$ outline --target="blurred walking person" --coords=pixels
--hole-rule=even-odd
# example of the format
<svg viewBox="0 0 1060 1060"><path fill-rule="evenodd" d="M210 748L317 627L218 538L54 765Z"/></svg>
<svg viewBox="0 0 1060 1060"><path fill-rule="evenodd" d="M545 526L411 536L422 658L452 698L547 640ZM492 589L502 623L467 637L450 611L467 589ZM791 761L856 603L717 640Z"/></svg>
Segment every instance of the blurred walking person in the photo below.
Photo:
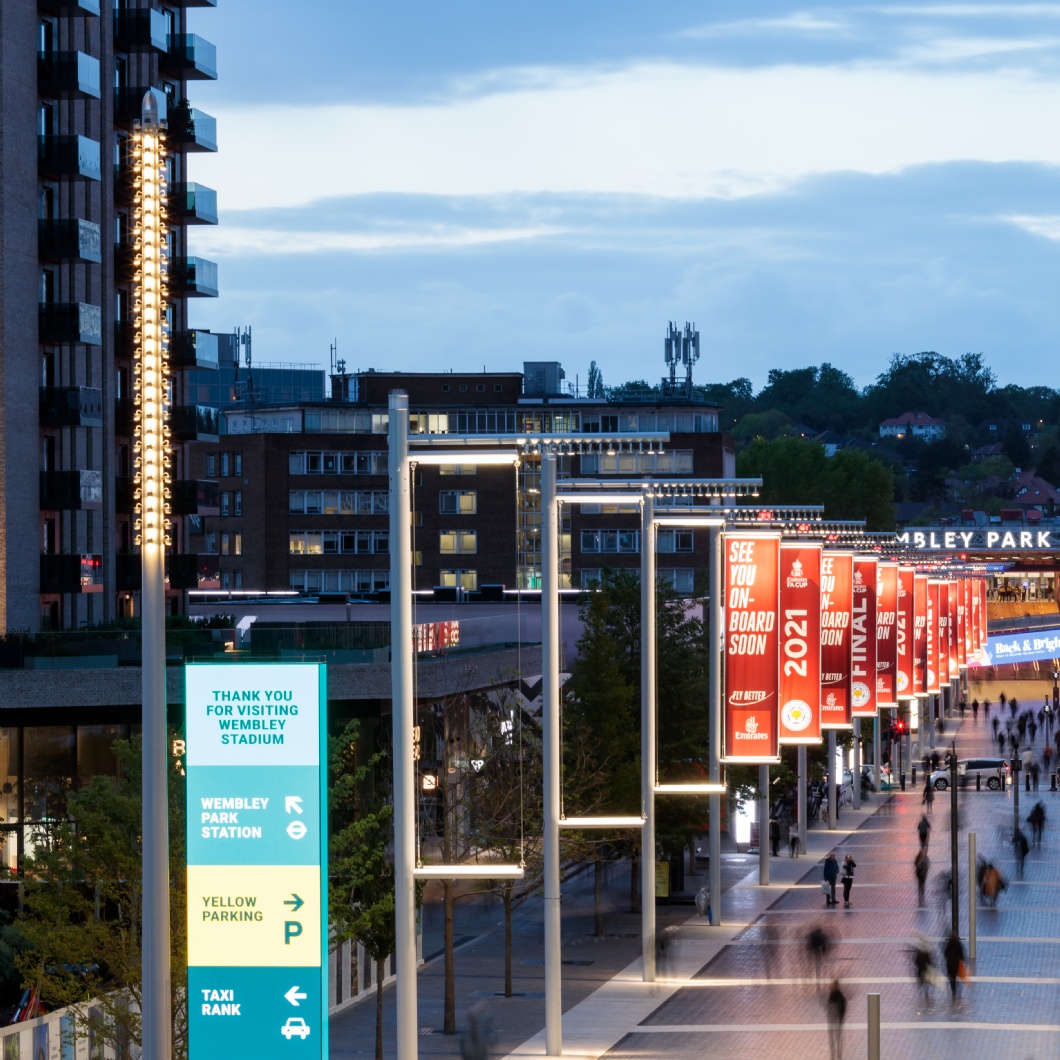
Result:
<svg viewBox="0 0 1060 1060"><path fill-rule="evenodd" d="M847 1005L847 999L840 986L838 979L833 979L826 1003L828 1021L829 1053L830 1060L842 1060L843 1026L845 1020Z"/></svg>
<svg viewBox="0 0 1060 1060"><path fill-rule="evenodd" d="M917 828L921 850L926 851L929 844L931 825L926 816L922 815L918 823Z"/></svg>
<svg viewBox="0 0 1060 1060"><path fill-rule="evenodd" d="M793 820L789 827L789 857L797 858L799 855L799 831L797 821Z"/></svg>
<svg viewBox="0 0 1060 1060"><path fill-rule="evenodd" d="M958 991L957 982L962 973L966 974L964 967L964 947L957 933L951 933L944 947L943 952L947 976L949 981L951 996L951 1002L955 1003L958 998Z"/></svg>
<svg viewBox="0 0 1060 1060"><path fill-rule="evenodd" d="M917 883L918 901L918 905L922 907L925 903L925 888L930 866L930 861L924 848L922 848L917 854L914 860L914 869Z"/></svg>

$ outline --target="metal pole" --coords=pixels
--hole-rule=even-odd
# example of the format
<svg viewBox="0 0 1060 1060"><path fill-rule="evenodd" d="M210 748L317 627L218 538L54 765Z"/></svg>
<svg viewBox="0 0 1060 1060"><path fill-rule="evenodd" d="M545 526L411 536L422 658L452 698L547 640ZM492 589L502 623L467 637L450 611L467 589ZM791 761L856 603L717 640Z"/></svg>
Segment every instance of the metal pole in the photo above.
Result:
<svg viewBox="0 0 1060 1060"><path fill-rule="evenodd" d="M760 763L759 770L759 793L758 806L759 834L759 886L769 885L770 879L770 856L771 840L769 834L769 765Z"/></svg>
<svg viewBox="0 0 1060 1060"><path fill-rule="evenodd" d="M1011 761L1011 782L1013 794L1014 821L1013 826L1013 839L1019 830L1020 826L1019 803L1020 773L1021 762L1018 757L1014 757Z"/></svg>
<svg viewBox="0 0 1060 1060"><path fill-rule="evenodd" d="M874 759L874 784L878 793L881 789L881 756L882 752L881 743L881 722L882 716L879 713L874 720L873 737Z"/></svg>
<svg viewBox="0 0 1060 1060"><path fill-rule="evenodd" d="M969 832L968 837L968 913L969 921L968 936L969 942L968 951L969 959L974 960L976 956L977 924L977 872L976 849L976 832Z"/></svg>
<svg viewBox="0 0 1060 1060"><path fill-rule="evenodd" d="M724 635L722 625L722 580L723 536L719 527L710 527L709 534L711 556L710 579L710 600L709 635L710 639L709 732L709 782L721 783L722 710L722 639ZM721 855L721 794L710 794L709 802L709 885L714 925L720 926L722 922Z"/></svg>
<svg viewBox="0 0 1060 1060"><path fill-rule="evenodd" d="M797 797L798 802L797 811L798 833L798 853L804 853L806 849L806 839L808 826L807 803L807 749L805 745L798 745L798 768Z"/></svg>
<svg viewBox="0 0 1060 1060"><path fill-rule="evenodd" d="M868 1060L881 1060L881 995L877 993L868 993L867 998L868 1004L867 1008L868 1014L868 1047L867 1052Z"/></svg>
<svg viewBox="0 0 1060 1060"><path fill-rule="evenodd" d="M557 1056L562 1054L561 904L559 849L560 778L559 685L559 580L558 557L559 534L556 455L551 453L541 453L542 541L541 597L542 609L544 785L543 796L544 824L544 922L546 1055ZM642 898L642 905L653 899L646 893Z"/></svg>
<svg viewBox="0 0 1060 1060"><path fill-rule="evenodd" d="M656 850L655 845L655 806L654 787L656 780L657 738L656 699L656 626L654 497L649 493L642 500L641 556L641 709L642 749L642 809L645 819L642 834L641 874L642 908L642 961L644 982L654 982L656 973L655 960L656 932L655 881Z"/></svg>
<svg viewBox="0 0 1060 1060"><path fill-rule="evenodd" d="M396 1031L397 1054L412 1060L418 1056L416 922L414 870L415 864L415 802L413 752L414 737L411 512L411 480L408 445L408 396L401 392L391 392L389 399L388 444L390 552L392 725L393 733L395 881Z"/></svg>
<svg viewBox="0 0 1060 1060"><path fill-rule="evenodd" d="M836 759L836 730L828 730L828 789L827 800L828 804L827 825L829 830L834 830L837 826L837 804L839 788L839 780L837 776Z"/></svg>
<svg viewBox="0 0 1060 1060"><path fill-rule="evenodd" d="M930 695L923 701L924 713L929 716L925 719L922 714L920 727L921 758L926 747L932 750L935 746L934 711L935 695ZM925 720L927 724L926 733L927 738L925 743ZM912 760L909 765L912 766Z"/></svg>
<svg viewBox="0 0 1060 1060"><path fill-rule="evenodd" d="M860 809L861 799L861 719L856 717L853 721L853 733L852 794L853 799L852 806L854 810Z"/></svg>
<svg viewBox="0 0 1060 1060"><path fill-rule="evenodd" d="M959 889L958 838L958 798L957 787L958 779L956 754L950 753L950 804L951 846L951 925L953 934L959 934L959 907L958 903Z"/></svg>

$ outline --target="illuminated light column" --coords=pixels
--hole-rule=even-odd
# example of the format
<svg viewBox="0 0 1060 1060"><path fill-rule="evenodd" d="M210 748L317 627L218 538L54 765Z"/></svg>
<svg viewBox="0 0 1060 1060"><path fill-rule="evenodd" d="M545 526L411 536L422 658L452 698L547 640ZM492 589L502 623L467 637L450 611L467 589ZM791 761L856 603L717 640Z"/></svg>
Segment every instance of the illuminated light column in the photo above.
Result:
<svg viewBox="0 0 1060 1060"><path fill-rule="evenodd" d="M166 275L165 244L165 146L154 93L149 89L143 99L142 116L134 131L137 350L136 363L136 403L137 537L142 556L142 833L143 885L142 972L142 1055L157 1060L170 1060L172 1035L170 964L169 843L168 830L164 552L167 542L167 515L169 432L167 421L167 341L165 321Z"/></svg>

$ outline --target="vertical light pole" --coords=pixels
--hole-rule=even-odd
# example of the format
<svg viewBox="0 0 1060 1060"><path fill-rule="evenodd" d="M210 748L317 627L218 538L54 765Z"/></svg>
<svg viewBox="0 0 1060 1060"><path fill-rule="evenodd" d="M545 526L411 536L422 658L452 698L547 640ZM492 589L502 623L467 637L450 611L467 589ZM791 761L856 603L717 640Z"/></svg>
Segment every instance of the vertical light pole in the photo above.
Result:
<svg viewBox="0 0 1060 1060"><path fill-rule="evenodd" d="M394 777L395 923L397 1054L404 1059L418 1056L417 1024L417 971L414 870L415 864L413 729L414 713L413 688L411 506L411 479L408 455L408 396L394 391L389 396L388 453L390 530L390 569L393 762Z"/></svg>
<svg viewBox="0 0 1060 1060"><path fill-rule="evenodd" d="M544 898L545 1015L546 1055L557 1056L562 1054L561 906L559 847L560 781L559 668L559 574L558 559L559 531L556 454L542 450L541 456L541 497L542 501L541 552L543 738Z"/></svg>
<svg viewBox="0 0 1060 1060"><path fill-rule="evenodd" d="M861 731L862 723L860 718L854 718L853 724L852 798L852 808L856 810L860 809L861 789L862 735Z"/></svg>
<svg viewBox="0 0 1060 1060"><path fill-rule="evenodd" d="M657 746L655 718L656 706L656 631L655 587L656 575L654 498L649 490L642 499L641 548L641 591L640 595L641 643L642 811L644 815L641 864L642 916L642 965L644 982L654 982L656 973L655 958L656 915L655 904L655 797Z"/></svg>
<svg viewBox="0 0 1060 1060"><path fill-rule="evenodd" d="M722 587L723 533L719 527L710 527L709 534L711 560L709 583L710 602L709 623L709 778L710 784L721 784L722 698ZM713 925L722 925L721 824L721 794L709 794L709 889L712 903Z"/></svg>
<svg viewBox="0 0 1060 1060"><path fill-rule="evenodd" d="M958 766L956 753L952 752L948 757L950 770L951 858L951 925L953 934L959 934L959 913L958 898L959 894L958 877L958 794L957 790L958 780ZM969 879L974 872L974 864L969 864Z"/></svg>
<svg viewBox="0 0 1060 1060"><path fill-rule="evenodd" d="M165 147L154 93L149 89L144 96L141 121L135 126L133 140L135 171L136 310L138 319L136 374L137 421L135 442L138 485L137 519L142 571L142 853L143 915L142 938L142 1055L167 1060L172 1050L167 754L164 556L167 539L167 517L169 434L167 419L167 356L165 322Z"/></svg>

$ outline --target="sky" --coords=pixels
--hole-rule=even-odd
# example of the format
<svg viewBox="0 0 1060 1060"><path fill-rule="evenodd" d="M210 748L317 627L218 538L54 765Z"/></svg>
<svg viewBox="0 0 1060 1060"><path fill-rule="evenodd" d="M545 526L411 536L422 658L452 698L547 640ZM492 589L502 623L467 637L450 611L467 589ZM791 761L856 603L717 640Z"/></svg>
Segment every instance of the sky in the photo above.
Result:
<svg viewBox="0 0 1060 1060"><path fill-rule="evenodd" d="M252 326L255 362L327 363L332 342L348 369L519 371L524 360L556 360L581 387L595 359L606 384L663 377L666 324L693 322L702 335L696 382L724 382L745 375L760 389L770 369L832 363L865 387L898 352L981 353L1002 384L1059 386L1060 309L1060 2L785 3L780 0L667 0L537 0L532 4L363 0L220 0L216 9L190 9L190 29L217 45L219 80L190 84L190 103L218 118L219 153L192 156L191 179L218 190L221 224L191 230L191 253L218 261L221 297L192 305L191 326L223 331Z"/></svg>

